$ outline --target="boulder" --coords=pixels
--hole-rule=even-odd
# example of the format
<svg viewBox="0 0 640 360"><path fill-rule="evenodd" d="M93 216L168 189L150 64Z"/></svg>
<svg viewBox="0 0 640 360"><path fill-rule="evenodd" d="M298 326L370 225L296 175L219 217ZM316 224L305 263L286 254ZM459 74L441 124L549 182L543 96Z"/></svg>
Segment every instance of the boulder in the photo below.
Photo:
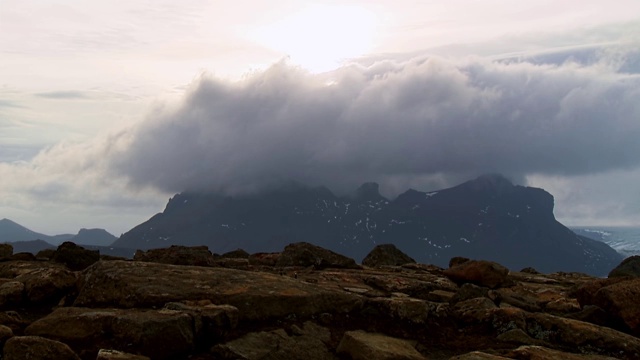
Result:
<svg viewBox="0 0 640 360"><path fill-rule="evenodd" d="M625 259L616 267L609 273L608 277L612 278L613 277L640 277L640 255L635 255Z"/></svg>
<svg viewBox="0 0 640 360"><path fill-rule="evenodd" d="M44 337L66 343L84 358L95 358L100 349L113 349L122 351L139 353L154 359L170 359L186 355L193 350L195 337L192 317L182 312L170 310L112 309L96 309L72 307L60 307L45 317L34 322L25 329L25 334Z"/></svg>
<svg viewBox="0 0 640 360"><path fill-rule="evenodd" d="M478 286L470 283L464 283L453 296L450 300L450 304L454 304L458 302L475 298L482 297L486 297L489 291L489 289L485 287Z"/></svg>
<svg viewBox="0 0 640 360"><path fill-rule="evenodd" d="M38 259L52 259L56 251L56 249L50 248L48 249L44 249L37 252L36 257Z"/></svg>
<svg viewBox="0 0 640 360"><path fill-rule="evenodd" d="M168 248L154 249L145 251L137 250L133 258L134 261L149 262L177 265L206 266L214 266L214 256L209 250L207 246L194 246L192 247L173 245Z"/></svg>
<svg viewBox="0 0 640 360"><path fill-rule="evenodd" d="M264 320L294 316L304 318L321 313L347 313L361 306L363 301L360 296L340 290L315 286L310 283L287 277L265 272L256 272L222 268L170 265L146 262L115 261L101 261L86 270L80 284L81 288L74 305L84 307L101 307L140 308L161 307L170 302L196 301L206 299L215 304L228 304L238 308L240 321L247 320Z"/></svg>
<svg viewBox="0 0 640 360"><path fill-rule="evenodd" d="M377 246L362 260L362 264L370 267L389 266L399 266L408 263L415 263L416 261L398 249L392 244L382 244Z"/></svg>
<svg viewBox="0 0 640 360"><path fill-rule="evenodd" d="M51 259L56 262L65 264L70 269L74 271L83 270L100 259L99 251L95 250L88 250L71 242L67 241L58 246Z"/></svg>
<svg viewBox="0 0 640 360"><path fill-rule="evenodd" d="M75 352L65 344L61 342L37 336L19 336L10 338L5 344L3 351L3 360L31 360L35 359L42 360L81 360Z"/></svg>
<svg viewBox="0 0 640 360"><path fill-rule="evenodd" d="M291 266L300 267L308 267L312 266L316 269L334 268L353 269L360 269L360 266L356 264L355 260L315 245L304 242L298 242L286 246L284 250L279 257L276 266L281 267L287 267Z"/></svg>
<svg viewBox="0 0 640 360"><path fill-rule="evenodd" d="M3 347L7 340L14 336L13 330L9 327L4 325L0 325L0 349Z"/></svg>
<svg viewBox="0 0 640 360"><path fill-rule="evenodd" d="M581 353L598 355L611 356L621 359L640 359L640 339L613 329L575 320L542 313L529 313L516 308L487 310L482 318L484 322L491 325L499 335L513 329L518 329L522 330L534 339L542 341L556 349L561 350L566 348L575 349Z"/></svg>
<svg viewBox="0 0 640 360"><path fill-rule="evenodd" d="M26 299L32 304L56 304L65 296L76 291L77 278L74 273L61 267L41 267L22 274L14 279L24 284L24 291Z"/></svg>
<svg viewBox="0 0 640 360"><path fill-rule="evenodd" d="M132 354L110 349L100 349L96 358L96 360L151 360L149 357L145 356Z"/></svg>
<svg viewBox="0 0 640 360"><path fill-rule="evenodd" d="M275 266L281 253L254 253L249 256L249 264L256 266Z"/></svg>
<svg viewBox="0 0 640 360"><path fill-rule="evenodd" d="M379 333L370 333L360 330L355 331L349 331L345 333L337 348L337 354L348 354L354 360L427 360L415 348L416 342L414 341L390 337Z"/></svg>
<svg viewBox="0 0 640 360"><path fill-rule="evenodd" d="M237 250L230 251L225 253L220 256L223 258L237 258L248 259L250 255L249 253L242 249L235 249Z"/></svg>
<svg viewBox="0 0 640 360"><path fill-rule="evenodd" d="M640 302L637 301L640 296L640 279L636 279L620 282L607 286L603 287L597 291L591 304L599 307L615 318L626 325L629 330L636 335L640 335Z"/></svg>
<svg viewBox="0 0 640 360"><path fill-rule="evenodd" d="M1 244L0 245L0 260L7 260L11 258L13 254L13 247L11 244L7 243L3 243Z"/></svg>
<svg viewBox="0 0 640 360"><path fill-rule="evenodd" d="M213 347L212 352L216 359L231 359L258 360L262 359L281 360L306 360L310 359L327 360L338 360L328 349L326 343L330 341L330 331L311 322L305 322L302 328L294 326L292 330L293 335L289 336L284 329L250 333L238 339Z"/></svg>
<svg viewBox="0 0 640 360"><path fill-rule="evenodd" d="M8 281L0 284L0 307L4 308L13 305L17 305L22 303L25 286L23 282L17 281Z"/></svg>
<svg viewBox="0 0 640 360"><path fill-rule="evenodd" d="M215 305L207 300L197 302L192 302L188 304L182 303L168 303L165 307L165 309L183 312L190 315L194 322L194 331L196 339L196 345L199 347L208 347L221 340L231 331L237 327L239 316L239 312L237 308L229 305Z"/></svg>
<svg viewBox="0 0 640 360"><path fill-rule="evenodd" d="M539 360L617 360L613 357L589 354L575 354L547 348L540 346L525 345L511 351L506 355L510 358L516 359Z"/></svg>
<svg viewBox="0 0 640 360"><path fill-rule="evenodd" d="M488 287L493 289L505 285L508 281L509 270L503 266L494 262L481 260L469 260L444 270L443 274L453 281L460 284L467 283L471 283L482 286Z"/></svg>
<svg viewBox="0 0 640 360"><path fill-rule="evenodd" d="M17 252L19 253L14 253L11 258L11 260L16 261L35 261L38 259L32 253L28 252Z"/></svg>

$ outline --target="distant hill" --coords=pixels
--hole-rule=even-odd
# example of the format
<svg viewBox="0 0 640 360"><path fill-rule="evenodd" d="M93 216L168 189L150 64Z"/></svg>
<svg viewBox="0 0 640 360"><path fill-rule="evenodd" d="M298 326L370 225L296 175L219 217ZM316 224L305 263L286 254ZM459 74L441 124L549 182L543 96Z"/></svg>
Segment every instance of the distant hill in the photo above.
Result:
<svg viewBox="0 0 640 360"><path fill-rule="evenodd" d="M40 239L46 241L51 239L51 236L35 232L8 219L4 218L5 219L0 220L0 242L10 242L27 241Z"/></svg>
<svg viewBox="0 0 640 360"><path fill-rule="evenodd" d="M213 251L221 253L239 248L252 252L279 251L292 242L307 241L360 260L377 244L392 243L419 262L446 266L451 257L456 256L494 260L516 270L531 266L543 272L575 271L604 276L621 261L621 256L605 244L576 234L557 221L553 214L554 200L552 195L541 189L514 185L501 175L486 175L451 188L430 192L423 192L411 189L392 200L381 197L376 183L365 183L351 197L337 197L325 187L314 188L292 185L258 195L233 197L210 194L184 192L171 198L164 211L122 235L112 246L125 248L146 249L178 245L206 245Z"/></svg>
<svg viewBox="0 0 640 360"><path fill-rule="evenodd" d="M14 255L15 253L26 252L31 253L35 255L40 251L46 249L55 249L56 247L49 243L42 240L29 240L31 241L26 241L12 242L13 249Z"/></svg>
<svg viewBox="0 0 640 360"><path fill-rule="evenodd" d="M11 243L22 242L28 242L38 240L45 242L54 247L66 241L71 241L80 245L109 246L118 238L103 229L81 229L76 235L72 234L48 235L35 232L6 218L0 221L0 243L7 242ZM27 246L25 243L21 245ZM14 249L17 247L14 244Z"/></svg>

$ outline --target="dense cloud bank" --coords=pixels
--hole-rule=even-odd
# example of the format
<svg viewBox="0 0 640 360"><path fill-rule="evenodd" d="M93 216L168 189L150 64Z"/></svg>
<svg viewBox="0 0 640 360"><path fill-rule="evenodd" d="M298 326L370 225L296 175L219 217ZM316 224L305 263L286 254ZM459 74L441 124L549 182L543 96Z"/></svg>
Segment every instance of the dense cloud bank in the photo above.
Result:
<svg viewBox="0 0 640 360"><path fill-rule="evenodd" d="M205 190L228 193L253 191L291 180L313 185L323 184L338 192L351 190L364 181L379 181L390 193L405 186L461 180L485 172L501 172L518 180L529 174L556 175L581 175L637 167L640 162L640 75L620 72L605 61L584 65L571 62L556 64L492 61L476 58L457 61L431 57L402 62L379 62L369 67L349 66L328 74L314 75L282 62L234 83L204 76L198 81L178 108L156 111L136 127L113 138L105 154L109 173L124 175L132 185L154 187L164 191Z"/></svg>

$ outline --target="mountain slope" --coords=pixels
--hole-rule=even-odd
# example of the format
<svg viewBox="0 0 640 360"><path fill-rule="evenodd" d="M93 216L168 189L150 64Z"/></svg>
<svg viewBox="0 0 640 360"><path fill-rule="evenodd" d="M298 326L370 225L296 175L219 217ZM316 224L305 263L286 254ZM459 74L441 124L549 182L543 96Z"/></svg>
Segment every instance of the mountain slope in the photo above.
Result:
<svg viewBox="0 0 640 360"><path fill-rule="evenodd" d="M0 220L0 242L8 242L29 241L38 239L47 241L51 236L35 232L8 219L4 218L5 219Z"/></svg>
<svg viewBox="0 0 640 360"><path fill-rule="evenodd" d="M391 201L379 195L377 183L366 183L351 197L337 197L325 188L309 188L295 185L255 196L229 197L208 194L182 193L171 198L166 209L123 235L113 246L146 249L172 245L207 245L212 251L221 252L242 248L250 252L281 250L286 244L297 241L307 241L361 260L376 244L392 243L420 262L445 266L451 257L458 256L495 260L513 269L532 266L543 272L564 271L578 271L602 276L621 261L621 256L605 244L579 236L555 220L553 213L553 197L542 189L516 186L500 175L486 175L451 188L427 193L410 189Z"/></svg>

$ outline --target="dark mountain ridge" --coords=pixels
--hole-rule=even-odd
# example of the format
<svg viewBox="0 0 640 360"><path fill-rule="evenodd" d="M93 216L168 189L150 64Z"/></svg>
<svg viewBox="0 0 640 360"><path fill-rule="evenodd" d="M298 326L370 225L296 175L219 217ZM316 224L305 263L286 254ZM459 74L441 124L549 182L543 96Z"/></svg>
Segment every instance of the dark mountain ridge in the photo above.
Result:
<svg viewBox="0 0 640 360"><path fill-rule="evenodd" d="M425 192L410 189L391 201L379 195L377 183L365 183L351 197L338 197L325 187L311 188L295 185L256 195L236 197L184 192L171 198L165 210L121 236L112 246L127 248L147 249L178 245L207 245L212 251L221 253L241 248L251 252L277 252L291 242L307 241L360 260L377 244L392 243L420 262L445 266L452 256L494 260L516 270L531 266L543 272L574 271L603 276L621 261L621 256L606 244L577 235L556 220L553 214L554 199L552 195L541 189L514 185L502 176L493 173L441 191Z"/></svg>
<svg viewBox="0 0 640 360"><path fill-rule="evenodd" d="M112 244L118 238L103 229L87 229L83 228L76 234L47 235L33 231L11 220L5 218L0 221L0 243L24 243L15 246L27 252L36 252L45 248L55 247L66 241L71 241L77 244L106 247Z"/></svg>

